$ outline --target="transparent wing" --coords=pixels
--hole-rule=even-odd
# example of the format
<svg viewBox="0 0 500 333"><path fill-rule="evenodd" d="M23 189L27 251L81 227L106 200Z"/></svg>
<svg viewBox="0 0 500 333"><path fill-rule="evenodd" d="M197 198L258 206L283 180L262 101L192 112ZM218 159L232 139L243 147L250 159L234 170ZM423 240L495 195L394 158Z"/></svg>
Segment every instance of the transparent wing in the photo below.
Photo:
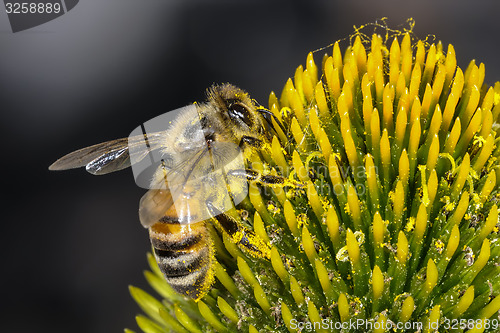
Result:
<svg viewBox="0 0 500 333"><path fill-rule="evenodd" d="M147 229L164 217L174 218L177 220L169 222L187 224L197 222L192 219L194 213L189 208L187 212L180 207L194 203L193 198L186 198L184 194L188 180L193 173L194 169L197 164L196 161L202 159L205 153L202 149L184 154L184 159L175 165L167 167L164 163L158 168L149 187L150 189L143 196L140 201L139 208L139 216L141 224ZM184 211L177 211L179 209Z"/></svg>
<svg viewBox="0 0 500 333"><path fill-rule="evenodd" d="M231 164L242 153L238 145L231 142L214 142L209 145L205 145L196 149L186 150L182 151L182 159L178 160L174 165L165 165L165 180L170 188L184 188L189 184L193 184L207 178L212 173ZM239 168L245 168L241 161L238 165ZM150 189L156 185L152 183Z"/></svg>
<svg viewBox="0 0 500 333"><path fill-rule="evenodd" d="M165 136L165 132L158 132L126 138L123 138L102 143L77 150L64 156L53 163L48 170L66 170L85 166L88 172L95 175L100 175L124 169L131 165L131 157L134 162L141 161L151 151L162 147Z"/></svg>
<svg viewBox="0 0 500 333"><path fill-rule="evenodd" d="M160 220L172 206L173 202L172 195L168 189L166 183L162 179L157 185L158 188L151 189L144 194L141 199L139 205L139 218L142 225L146 228L148 228L152 225Z"/></svg>
<svg viewBox="0 0 500 333"><path fill-rule="evenodd" d="M246 180L237 178L231 180L226 177L226 170L244 169L244 160L238 145L230 142L217 142L206 146L206 148L184 151L182 159L173 165L168 166L164 164L157 170L150 185L150 189L141 200L139 212L141 222L144 227L149 227L163 218L176 219L171 223L190 224L206 220L213 217L211 213L205 206L209 200L223 211L227 211L243 200L248 192Z"/></svg>

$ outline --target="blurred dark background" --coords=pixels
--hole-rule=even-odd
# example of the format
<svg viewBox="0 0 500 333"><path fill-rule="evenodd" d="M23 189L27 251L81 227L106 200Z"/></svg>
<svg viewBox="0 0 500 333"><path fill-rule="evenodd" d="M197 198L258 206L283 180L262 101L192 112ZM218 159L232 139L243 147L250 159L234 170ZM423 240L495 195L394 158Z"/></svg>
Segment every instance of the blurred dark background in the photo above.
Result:
<svg viewBox="0 0 500 333"><path fill-rule="evenodd" d="M387 16L390 27L406 26L407 18L412 17L416 20L415 33L420 39L432 33L447 46L450 42L455 46L459 65L464 68L472 58L486 64L486 82L491 84L500 79L500 25L498 19L499 1L396 1L239 1L175 1L85 0L62 17L30 30L14 34L10 30L5 12L0 9L0 130L2 183L0 305L0 331L20 333L43 332L120 332L125 326L137 330L134 318L140 311L129 295L127 285L132 284L149 290L141 272L147 268L146 253L150 248L147 232L139 224L137 212L138 202L144 190L136 187L130 169L103 177L90 176L83 169L64 172L50 172L46 169L54 160L73 150L99 142L126 136L139 124L155 116L204 98L204 90L214 82L231 82L245 89L266 106L270 90L280 91L283 84L299 64L303 64L308 51L325 46L352 33L352 28Z"/></svg>

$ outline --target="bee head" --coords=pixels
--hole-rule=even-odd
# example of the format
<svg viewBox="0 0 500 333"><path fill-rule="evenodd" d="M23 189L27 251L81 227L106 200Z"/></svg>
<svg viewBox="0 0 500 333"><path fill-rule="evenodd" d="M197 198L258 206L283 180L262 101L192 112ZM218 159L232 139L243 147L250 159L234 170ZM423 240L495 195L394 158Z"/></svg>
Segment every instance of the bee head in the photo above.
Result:
<svg viewBox="0 0 500 333"><path fill-rule="evenodd" d="M239 136L251 134L262 133L263 127L262 116L256 110L256 106L247 93L241 89L229 84L225 84L221 85L213 85L208 91L208 96L209 102L215 104L220 113L221 120L232 128L235 133Z"/></svg>

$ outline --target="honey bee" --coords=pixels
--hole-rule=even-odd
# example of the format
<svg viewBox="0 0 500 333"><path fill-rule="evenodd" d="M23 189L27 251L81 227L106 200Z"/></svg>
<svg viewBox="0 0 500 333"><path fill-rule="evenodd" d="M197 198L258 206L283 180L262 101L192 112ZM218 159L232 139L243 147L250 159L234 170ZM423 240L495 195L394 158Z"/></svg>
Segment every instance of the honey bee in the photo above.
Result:
<svg viewBox="0 0 500 333"><path fill-rule="evenodd" d="M255 257L270 259L270 246L248 228L233 214L235 205L246 197L248 184L252 182L266 186L294 186L301 185L283 177L274 175L265 175L246 167L248 156L254 152L268 147L274 129L271 116L282 129L281 123L267 110L257 105L246 92L230 84L213 85L207 92L207 102L195 103L185 108L169 121L161 121L157 117L141 126L128 137L98 144L75 151L59 159L50 166L49 170L63 170L85 166L87 171L95 175L106 174L132 166L138 184L148 188L139 205L139 218L142 225L149 230L149 235L158 265L168 283L174 290L195 300L202 298L214 283L215 251L207 223L213 223L217 229L225 233L245 252ZM160 123L160 128L166 122L170 125L163 131L146 131L146 127ZM143 175L148 169L154 170L147 178Z"/></svg>

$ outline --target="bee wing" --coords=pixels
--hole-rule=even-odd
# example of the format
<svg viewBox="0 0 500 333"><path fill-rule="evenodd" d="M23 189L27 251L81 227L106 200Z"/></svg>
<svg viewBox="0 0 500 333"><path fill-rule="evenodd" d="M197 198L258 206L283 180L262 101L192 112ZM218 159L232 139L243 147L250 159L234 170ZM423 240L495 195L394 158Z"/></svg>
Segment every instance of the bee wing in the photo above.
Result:
<svg viewBox="0 0 500 333"><path fill-rule="evenodd" d="M241 202L247 193L247 187L238 180L234 180L229 184L226 175L225 167L240 169L244 169L244 160L239 146L231 142L211 142L213 143L183 152L183 158L174 165L158 170L164 174L157 173L148 193L141 199L140 218L143 226L148 227L155 223L164 216L175 218L175 223L184 224L190 224L206 220L214 216L206 207L207 201L215 201L222 212L232 209L234 204ZM237 193L233 193L228 189L235 184Z"/></svg>
<svg viewBox="0 0 500 333"><path fill-rule="evenodd" d="M193 157L198 156L197 160L205 154L201 149L191 154L186 154L185 158L173 167L167 167L163 164L158 170L151 183L150 188L141 198L139 206L139 219L144 228L148 228L160 220L174 204L174 201L181 202L179 201L188 200L181 195L188 181L196 162L193 163ZM178 219L177 211L173 214Z"/></svg>
<svg viewBox="0 0 500 333"><path fill-rule="evenodd" d="M164 132L158 132L145 135L141 135L109 141L77 150L64 156L53 163L48 170L66 170L85 166L88 172L95 175L101 175L127 168L131 165L131 156L134 162L142 160L151 151L162 147L162 143L164 138ZM132 147L132 155L129 153Z"/></svg>
<svg viewBox="0 0 500 333"><path fill-rule="evenodd" d="M151 189L143 195L140 201L139 208L139 218L142 225L146 228L148 228L152 225L160 220L165 214L169 208L173 205L173 201L172 196L169 190L166 187L162 188L157 188Z"/></svg>

